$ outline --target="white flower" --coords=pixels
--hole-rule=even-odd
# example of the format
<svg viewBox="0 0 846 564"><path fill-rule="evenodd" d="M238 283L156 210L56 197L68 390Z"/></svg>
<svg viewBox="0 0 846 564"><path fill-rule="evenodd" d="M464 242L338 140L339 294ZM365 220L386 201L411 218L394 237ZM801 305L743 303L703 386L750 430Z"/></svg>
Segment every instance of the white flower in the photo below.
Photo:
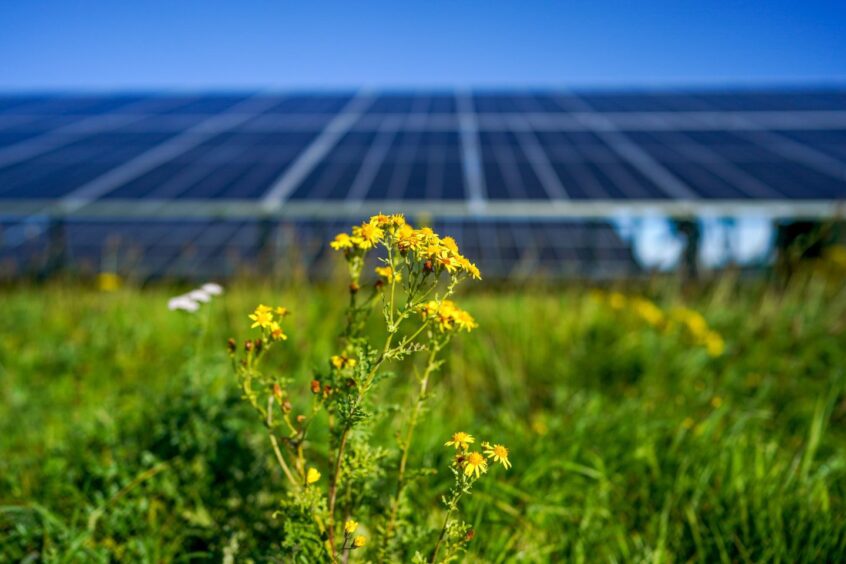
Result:
<svg viewBox="0 0 846 564"><path fill-rule="evenodd" d="M214 283L207 283L202 285L200 289L208 294L214 296L223 294L223 287L218 284Z"/></svg>
<svg viewBox="0 0 846 564"><path fill-rule="evenodd" d="M211 301L211 295L205 291L200 289L196 289L183 296L189 299L198 302L207 303Z"/></svg>
<svg viewBox="0 0 846 564"><path fill-rule="evenodd" d="M199 304L195 301L185 296L176 296L178 297L171 298L168 303L168 309L172 311L179 310L195 313L199 308Z"/></svg>

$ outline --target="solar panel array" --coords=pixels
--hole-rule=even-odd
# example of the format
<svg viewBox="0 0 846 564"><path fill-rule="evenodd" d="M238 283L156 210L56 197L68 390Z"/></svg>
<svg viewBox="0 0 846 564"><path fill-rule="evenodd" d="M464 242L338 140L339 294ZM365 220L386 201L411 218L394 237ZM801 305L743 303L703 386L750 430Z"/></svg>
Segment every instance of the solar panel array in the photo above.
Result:
<svg viewBox="0 0 846 564"><path fill-rule="evenodd" d="M153 275L184 270L230 272L238 261L226 262L228 256L250 257L272 240L277 253L297 245L318 245L335 225L380 209L433 217L457 228L494 272L506 275L534 267L557 273L596 271L597 256L610 272L634 268L630 253L606 222L582 221L578 216L608 217L639 205L667 211L710 205L776 207L782 213L827 215L846 194L846 89L768 91L514 92L343 92L330 93L159 95L0 95L0 262L11 273L42 263L51 237L66 246L64 255L78 265L95 256L94 269L106 268L107 241L127 240L141 249L118 256L139 255L138 270ZM307 269L316 270L321 253L301 253ZM190 267L175 259L190 251L194 257ZM59 218L63 235L51 235L51 223Z"/></svg>

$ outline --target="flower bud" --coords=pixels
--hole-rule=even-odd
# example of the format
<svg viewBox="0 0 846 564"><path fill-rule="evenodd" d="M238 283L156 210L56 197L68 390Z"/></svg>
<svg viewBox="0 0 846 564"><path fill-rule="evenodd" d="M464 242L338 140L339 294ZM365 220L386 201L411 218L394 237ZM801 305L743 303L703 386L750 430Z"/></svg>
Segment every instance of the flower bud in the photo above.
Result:
<svg viewBox="0 0 846 564"><path fill-rule="evenodd" d="M231 355L235 354L237 346L236 342L233 338L229 338L227 341L227 348L230 354Z"/></svg>
<svg viewBox="0 0 846 564"><path fill-rule="evenodd" d="M319 381L315 379L314 378L311 382L311 390L313 394L319 394L321 390L321 385Z"/></svg>
<svg viewBox="0 0 846 564"><path fill-rule="evenodd" d="M356 282L352 282L349 287L350 293L354 294L358 292L360 288L358 284Z"/></svg>
<svg viewBox="0 0 846 564"><path fill-rule="evenodd" d="M273 387L273 394L276 399L281 402L283 395L282 390L279 384L274 382Z"/></svg>
<svg viewBox="0 0 846 564"><path fill-rule="evenodd" d="M254 344L252 340L246 340L244 344L244 348L246 352L250 352L253 350Z"/></svg>

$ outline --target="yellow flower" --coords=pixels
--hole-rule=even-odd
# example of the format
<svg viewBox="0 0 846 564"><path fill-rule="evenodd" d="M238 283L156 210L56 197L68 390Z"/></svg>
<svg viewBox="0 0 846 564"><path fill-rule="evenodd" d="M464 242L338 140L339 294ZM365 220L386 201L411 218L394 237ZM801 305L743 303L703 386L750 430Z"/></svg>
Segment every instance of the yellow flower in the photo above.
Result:
<svg viewBox="0 0 846 564"><path fill-rule="evenodd" d="M353 547L356 548L360 548L366 545L367 541L366 537L359 535L360 536L356 536L353 540Z"/></svg>
<svg viewBox="0 0 846 564"><path fill-rule="evenodd" d="M370 224L380 228L385 227L391 225L392 221L391 217L380 213L371 217L369 221Z"/></svg>
<svg viewBox="0 0 846 564"><path fill-rule="evenodd" d="M282 306L279 306L275 308L275 314L279 316L280 317L285 317L290 314L290 311L286 308Z"/></svg>
<svg viewBox="0 0 846 564"><path fill-rule="evenodd" d="M704 343L708 353L712 357L718 357L722 355L725 349L725 343L722 337L717 333L713 331L708 331L705 336Z"/></svg>
<svg viewBox="0 0 846 564"><path fill-rule="evenodd" d="M270 325L269 330L270 328L270 334L272 339L276 341L287 340L287 336L276 321L273 321Z"/></svg>
<svg viewBox="0 0 846 564"><path fill-rule="evenodd" d="M445 253L439 253L436 257L436 262L450 273L454 272L459 268L459 263L457 259Z"/></svg>
<svg viewBox="0 0 846 564"><path fill-rule="evenodd" d="M353 227L353 234L355 238L358 238L357 245L360 248L365 250L371 248L384 237L384 231L376 225L369 223L363 223L359 226Z"/></svg>
<svg viewBox="0 0 846 564"><path fill-rule="evenodd" d="M113 292L120 288L121 284L121 279L117 274L110 272L103 272L98 275L97 280L98 287L101 291L108 292Z"/></svg>
<svg viewBox="0 0 846 564"><path fill-rule="evenodd" d="M347 520L344 526L344 530L346 534L351 534L355 532L358 526L357 522L351 519Z"/></svg>
<svg viewBox="0 0 846 564"><path fill-rule="evenodd" d="M509 452L505 446L497 444L492 445L488 443L481 443L484 449L485 455L497 462L501 463L506 469L510 469L511 464L508 458Z"/></svg>
<svg viewBox="0 0 846 564"><path fill-rule="evenodd" d="M464 330L468 332L478 327L478 325L470 314L463 310L457 309L453 314L453 318L456 324L459 328Z"/></svg>
<svg viewBox="0 0 846 564"><path fill-rule="evenodd" d="M319 480L321 476L321 473L313 467L310 467L307 472L306 477L306 484L313 484Z"/></svg>
<svg viewBox="0 0 846 564"><path fill-rule="evenodd" d="M701 314L693 310L685 308L679 308L676 312L677 317L684 323L691 334L698 339L704 339L708 331L708 327L707 322Z"/></svg>
<svg viewBox="0 0 846 564"><path fill-rule="evenodd" d="M457 432L451 437L452 438L443 445L446 446L453 446L457 449L467 450L470 444L474 443L475 441L474 437L464 432Z"/></svg>
<svg viewBox="0 0 846 564"><path fill-rule="evenodd" d="M644 320L649 324L656 327L662 324L664 320L664 315L661 309L656 306L653 302L643 298L634 298L632 304L632 306L635 312Z"/></svg>
<svg viewBox="0 0 846 564"><path fill-rule="evenodd" d="M457 260L460 267L465 271L473 278L479 280L481 279L480 271L476 265L469 261L466 257L462 256L458 256L456 260Z"/></svg>
<svg viewBox="0 0 846 564"><path fill-rule="evenodd" d="M402 277L401 273L399 272L394 273L394 270L389 266L385 266L381 267L375 267L375 273L385 278L390 282L394 281L401 281Z"/></svg>
<svg viewBox="0 0 846 564"><path fill-rule="evenodd" d="M626 299L624 295L618 292L613 292L608 296L610 306L614 309L622 309L625 305Z"/></svg>
<svg viewBox="0 0 846 564"><path fill-rule="evenodd" d="M354 359L343 354L341 355L333 355L331 358L331 363L336 369L340 370L348 367L353 368L358 362Z"/></svg>
<svg viewBox="0 0 846 564"><path fill-rule="evenodd" d="M471 452L464 458L464 473L466 476L470 476L474 474L478 478L481 473L485 473L487 470L487 462L483 455L477 452Z"/></svg>
<svg viewBox="0 0 846 564"><path fill-rule="evenodd" d="M330 243L330 247L336 250L349 249L354 246L354 241L347 233L341 233L336 235L335 239Z"/></svg>
<svg viewBox="0 0 846 564"><path fill-rule="evenodd" d="M397 229L396 236L396 242L397 246L400 251L417 251L420 240L419 233L408 224L403 224Z"/></svg>
<svg viewBox="0 0 846 564"><path fill-rule="evenodd" d="M453 238L448 236L441 239L441 243L447 250L453 252L451 253L459 254L459 249L457 244Z"/></svg>
<svg viewBox="0 0 846 564"><path fill-rule="evenodd" d="M440 302L433 300L418 307L423 320L433 318L441 332L450 331L457 327L468 332L478 326L472 316L467 312L459 308L450 300L443 300Z"/></svg>
<svg viewBox="0 0 846 564"><path fill-rule="evenodd" d="M251 328L261 327L262 328L269 328L273 321L273 316L269 307L264 305L260 305L255 309L254 313L247 316L254 322L251 326Z"/></svg>

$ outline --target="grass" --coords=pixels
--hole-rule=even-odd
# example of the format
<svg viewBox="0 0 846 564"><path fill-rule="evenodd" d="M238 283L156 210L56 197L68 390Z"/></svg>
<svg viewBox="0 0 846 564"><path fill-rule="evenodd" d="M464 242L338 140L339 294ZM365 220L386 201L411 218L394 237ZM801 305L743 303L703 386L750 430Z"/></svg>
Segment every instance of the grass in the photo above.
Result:
<svg viewBox="0 0 846 564"><path fill-rule="evenodd" d="M412 464L440 470L421 475L410 492L419 511L411 517L423 537L439 526L443 515L439 500L450 484L444 440L458 428L499 439L511 448L513 468L499 480L483 480L463 506L465 519L477 530L466 560L492 562L604 561L837 561L846 553L846 289L811 275L784 287L727 278L692 291L671 280L648 282L626 293L648 296L666 312L681 304L699 311L727 343L724 354L714 357L682 331L656 330L627 306L618 311L583 287L486 289L458 298L477 318L481 329L455 340L434 388L438 397L415 436ZM288 342L277 353L278 368L308 388L312 369L333 353L344 304L326 289L240 283L197 316L166 311L165 303L173 288L124 289L107 295L76 283L0 290L0 560L109 561L269 560L275 555L280 535L272 516L284 487L256 420L239 399L224 346L228 336L245 336L245 315L260 301L287 304L294 310ZM402 417L408 387L387 385L384 402L387 417ZM394 445L392 431L376 429L382 444Z"/></svg>

